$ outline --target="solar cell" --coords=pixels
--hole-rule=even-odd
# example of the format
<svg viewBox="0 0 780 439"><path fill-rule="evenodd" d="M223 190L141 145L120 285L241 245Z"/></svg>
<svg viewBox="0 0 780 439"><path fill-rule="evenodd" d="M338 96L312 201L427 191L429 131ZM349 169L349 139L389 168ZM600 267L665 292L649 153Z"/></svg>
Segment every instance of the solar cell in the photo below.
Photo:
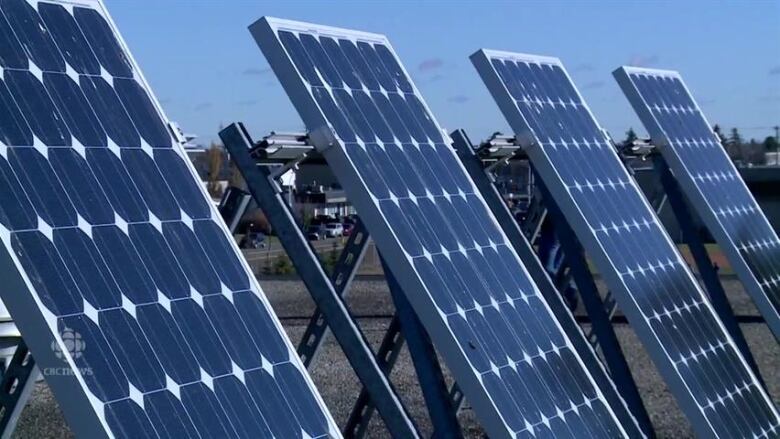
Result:
<svg viewBox="0 0 780 439"><path fill-rule="evenodd" d="M678 73L673 71L627 67L620 67L614 75L680 184L684 192L715 237L776 337L780 338L780 240L732 162Z"/></svg>
<svg viewBox="0 0 780 439"><path fill-rule="evenodd" d="M624 405L610 406L537 289L475 187L384 36L266 17L251 25L252 32L311 133L310 137L337 175L399 283L491 437L572 437L587 433L594 436L642 435ZM618 419L629 419L623 426Z"/></svg>
<svg viewBox="0 0 780 439"><path fill-rule="evenodd" d="M546 185L616 296L619 304L648 350L698 434L704 437L775 437L780 431L780 419L774 406L747 365L667 234L578 92L558 59L513 53L482 50L472 55L472 60Z"/></svg>
<svg viewBox="0 0 780 439"><path fill-rule="evenodd" d="M271 309L203 189L182 148L171 139L164 117L101 2L0 0L0 241L0 275L5 285L1 294L75 432L82 437L296 437L340 436L335 426Z"/></svg>

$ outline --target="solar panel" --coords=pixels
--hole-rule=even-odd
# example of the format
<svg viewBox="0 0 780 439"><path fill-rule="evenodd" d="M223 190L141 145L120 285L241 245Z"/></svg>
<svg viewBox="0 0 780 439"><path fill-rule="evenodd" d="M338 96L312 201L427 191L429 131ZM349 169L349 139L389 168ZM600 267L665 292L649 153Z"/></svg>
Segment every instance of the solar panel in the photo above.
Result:
<svg viewBox="0 0 780 439"><path fill-rule="evenodd" d="M0 240L0 275L5 285L3 297L76 434L83 437L298 437L339 436L335 426L253 276L244 263L180 145L173 141L160 108L100 1L28 2L24 0L0 0Z"/></svg>
<svg viewBox="0 0 780 439"><path fill-rule="evenodd" d="M699 435L727 437L774 437L780 430L780 419L774 406L747 365L675 247L578 92L558 59L531 55L482 50L472 55L472 60L503 112L542 179L616 296L619 303Z"/></svg>
<svg viewBox="0 0 780 439"><path fill-rule="evenodd" d="M621 425L614 411L626 412L625 406L611 408L531 279L450 146L385 36L265 17L249 27L311 133L310 137L337 175L399 283L491 437L573 437L587 432L593 436L639 435L636 425Z"/></svg>
<svg viewBox="0 0 780 439"><path fill-rule="evenodd" d="M686 195L712 232L776 337L780 338L780 240L749 190L681 78L679 72L629 67L623 67L613 72L621 87L653 139Z"/></svg>

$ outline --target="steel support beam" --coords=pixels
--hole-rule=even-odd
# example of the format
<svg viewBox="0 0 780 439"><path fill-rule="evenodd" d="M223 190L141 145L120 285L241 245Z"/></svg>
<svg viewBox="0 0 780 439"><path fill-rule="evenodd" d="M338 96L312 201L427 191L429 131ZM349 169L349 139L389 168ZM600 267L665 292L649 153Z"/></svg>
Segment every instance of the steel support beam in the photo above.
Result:
<svg viewBox="0 0 780 439"><path fill-rule="evenodd" d="M343 298L348 293L351 283L355 276L366 251L369 238L367 231L362 222L358 220L340 255L331 277L331 282L336 293ZM305 367L309 367L323 343L328 333L328 322L320 308L316 307L314 312L310 319L302 338L298 346L297 351Z"/></svg>
<svg viewBox="0 0 780 439"><path fill-rule="evenodd" d="M379 348L377 352L377 360L384 373L389 376L390 373L402 350L404 343L404 337L401 331L400 321L397 314L394 314L389 324ZM361 389L360 393L349 416L343 432L346 439L362 438L366 436L371 419L376 408L365 389Z"/></svg>
<svg viewBox="0 0 780 439"><path fill-rule="evenodd" d="M433 438L440 439L458 439L463 437L457 418L457 407L452 405L442 370L434 347L428 335L383 258L382 265L401 325L402 330L418 379L434 430Z"/></svg>
<svg viewBox="0 0 780 439"><path fill-rule="evenodd" d="M330 329L336 338L356 374L373 401L392 436L398 438L419 437L416 426L373 353L369 344L321 265L315 252L298 226L294 217L282 196L279 185L270 177L267 169L259 166L249 152L254 143L243 125L235 123L220 131L220 137L246 182L251 194L262 208L286 252L295 265L297 271L318 307L326 318Z"/></svg>
<svg viewBox="0 0 780 439"><path fill-rule="evenodd" d="M218 209L231 233L235 234L238 227L251 202L251 194L237 187L231 186L224 192L219 204Z"/></svg>
<svg viewBox="0 0 780 439"><path fill-rule="evenodd" d="M432 343L389 269L382 258L382 265L388 285L396 310L377 353L378 359L385 373L389 375L395 364L405 342L407 343L434 429L434 438L461 438L460 426L457 422L457 413L463 401L463 395L456 382L448 392ZM375 408L366 392L362 390L352 409L345 428L345 435L349 438L364 438Z"/></svg>
<svg viewBox="0 0 780 439"><path fill-rule="evenodd" d="M20 415L31 395L39 374L36 364L24 341L20 338L15 352L9 364L5 367L0 384L0 407L2 411L0 418L0 438L5 439L11 438Z"/></svg>
<svg viewBox="0 0 780 439"><path fill-rule="evenodd" d="M569 266L586 310L590 318L592 327L590 337L595 336L612 379L643 430L647 432L653 431L649 415L645 408L637 386L634 380L611 322L611 316L608 312L614 312L616 306L613 302L609 311L602 300L587 262L584 250L575 234L540 180L538 184L546 199L549 212L559 239L564 248L564 255Z"/></svg>

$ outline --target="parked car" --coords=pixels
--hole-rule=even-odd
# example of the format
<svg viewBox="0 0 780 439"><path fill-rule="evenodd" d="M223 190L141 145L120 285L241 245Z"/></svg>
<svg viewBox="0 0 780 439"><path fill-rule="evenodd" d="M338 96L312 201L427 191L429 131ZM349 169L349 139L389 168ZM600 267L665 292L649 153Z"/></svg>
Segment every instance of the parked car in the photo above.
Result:
<svg viewBox="0 0 780 439"><path fill-rule="evenodd" d="M239 244L240 248L245 249L256 249L265 248L266 244L265 240L266 236L260 232L247 232L242 239Z"/></svg>
<svg viewBox="0 0 780 439"><path fill-rule="evenodd" d="M325 233L324 228L319 225L310 225L305 232L307 239L311 241L316 241L321 240L325 238Z"/></svg>
<svg viewBox="0 0 780 439"><path fill-rule="evenodd" d="M355 227L356 226L352 223L348 223L346 222L342 224L343 230L342 235L345 236L350 236Z"/></svg>
<svg viewBox="0 0 780 439"><path fill-rule="evenodd" d="M315 216L312 219L310 224L313 225L321 225L330 223L336 221L336 218L332 216L320 214Z"/></svg>
<svg viewBox="0 0 780 439"><path fill-rule="evenodd" d="M324 229L326 237L332 238L339 237L343 236L344 229L342 223L333 222L325 225Z"/></svg>

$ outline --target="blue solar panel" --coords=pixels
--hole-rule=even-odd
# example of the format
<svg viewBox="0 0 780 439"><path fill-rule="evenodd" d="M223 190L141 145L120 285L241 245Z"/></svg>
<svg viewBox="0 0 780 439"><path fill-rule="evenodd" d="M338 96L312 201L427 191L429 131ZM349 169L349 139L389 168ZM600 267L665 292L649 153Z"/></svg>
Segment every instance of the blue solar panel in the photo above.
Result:
<svg viewBox="0 0 780 439"><path fill-rule="evenodd" d="M171 138L164 117L100 1L28 2L24 0L0 0L0 241L0 270L4 283L16 286L2 289L4 299L76 434L85 437L302 437L338 436L338 431L262 293L203 189L182 148Z"/></svg>
<svg viewBox="0 0 780 439"><path fill-rule="evenodd" d="M393 272L491 437L552 437L640 435L634 422L621 426L614 411L626 412L626 406L610 407L485 204L384 36L264 17L250 28L311 133L311 137L334 170Z"/></svg>
<svg viewBox="0 0 780 439"><path fill-rule="evenodd" d="M621 86L687 195L725 252L776 337L780 338L780 240L746 185L677 72L660 70L623 67L613 72Z"/></svg>
<svg viewBox="0 0 780 439"><path fill-rule="evenodd" d="M481 50L472 56L472 60L554 198L616 295L618 301L684 410L701 436L739 437L766 437L780 434L780 419L774 406L750 370L685 263L574 86L558 59L529 55Z"/></svg>

